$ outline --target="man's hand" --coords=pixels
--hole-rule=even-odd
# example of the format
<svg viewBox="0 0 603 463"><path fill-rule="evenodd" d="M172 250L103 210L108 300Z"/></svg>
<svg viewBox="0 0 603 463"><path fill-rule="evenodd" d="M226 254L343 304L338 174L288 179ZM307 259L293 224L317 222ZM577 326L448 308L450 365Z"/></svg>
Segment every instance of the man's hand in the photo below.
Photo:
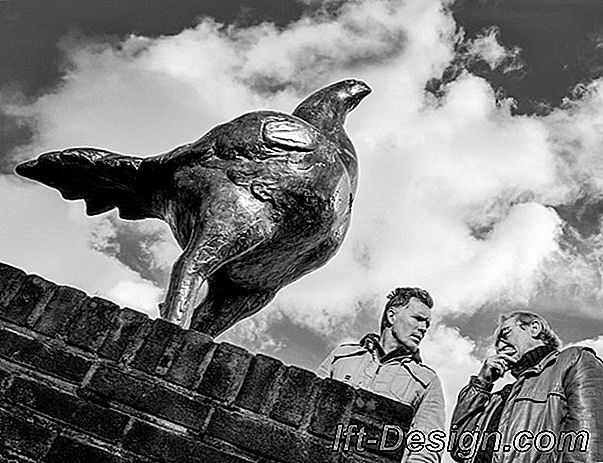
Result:
<svg viewBox="0 0 603 463"><path fill-rule="evenodd" d="M515 361L510 355L499 353L489 357L485 360L481 370L478 374L478 378L488 382L493 382L501 378L504 374Z"/></svg>

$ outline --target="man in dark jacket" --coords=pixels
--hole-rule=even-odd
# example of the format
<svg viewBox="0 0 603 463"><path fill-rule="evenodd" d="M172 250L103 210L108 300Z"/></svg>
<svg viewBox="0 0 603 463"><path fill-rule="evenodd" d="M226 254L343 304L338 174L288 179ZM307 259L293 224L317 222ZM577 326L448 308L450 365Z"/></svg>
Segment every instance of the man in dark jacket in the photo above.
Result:
<svg viewBox="0 0 603 463"><path fill-rule="evenodd" d="M389 296L382 317L380 336L376 334L368 334L358 343L345 343L335 348L318 369L319 376L332 378L395 400L407 406L412 417L411 430L419 432L427 438L432 431L439 431L443 433L445 417L442 387L436 372L422 362L419 352L419 345L430 325L433 301L428 292L418 288L396 288ZM403 463L434 463L440 461L441 453L426 446L411 452L409 448L404 452Z"/></svg>
<svg viewBox="0 0 603 463"><path fill-rule="evenodd" d="M543 317L531 312L517 311L501 317L495 340L496 354L486 359L477 376L472 376L467 386L461 390L452 418L449 449L455 461L468 463L603 462L603 363L590 348L582 347L570 347L559 351L560 341ZM517 380L492 393L493 384L503 376L508 370Z"/></svg>

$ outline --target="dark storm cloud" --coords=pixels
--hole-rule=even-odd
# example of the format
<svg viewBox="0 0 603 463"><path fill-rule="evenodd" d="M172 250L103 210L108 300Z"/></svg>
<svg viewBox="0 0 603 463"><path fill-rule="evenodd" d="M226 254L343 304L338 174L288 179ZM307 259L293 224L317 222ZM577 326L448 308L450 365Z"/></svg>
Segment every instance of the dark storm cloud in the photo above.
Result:
<svg viewBox="0 0 603 463"><path fill-rule="evenodd" d="M601 38L603 30L603 2L596 0L585 0L578 2L571 0L488 0L457 0L453 10L456 21L466 32L468 40L473 38L489 27L497 27L500 31L500 41L507 48L518 47L521 51L521 58L524 64L523 72L513 73L503 73L500 69L492 70L476 64L471 71L488 79L494 87L517 100L519 113L543 112L560 104L563 98L571 94L576 85L603 75L603 51Z"/></svg>
<svg viewBox="0 0 603 463"><path fill-rule="evenodd" d="M315 369L323 359L331 346L328 339L322 335L317 333L312 329L295 324L287 317L283 316L281 320L272 323L265 334L269 338L271 339L277 348L271 354L276 355L286 364L290 364L297 365L311 369Z"/></svg>
<svg viewBox="0 0 603 463"><path fill-rule="evenodd" d="M220 22L228 24L235 23L245 27L267 21L283 26L303 13L302 6L293 1L273 0L206 0L202 2L190 0L173 0L168 3L162 0L107 0L100 2L96 0L47 0L13 1L0 1L0 63L0 80L1 84L16 83L26 95L38 95L57 84L62 72L59 64L61 57L57 45L61 38L75 29L90 37L116 36L119 40L131 34L153 37L176 34L186 28L195 26L201 16L209 16Z"/></svg>
<svg viewBox="0 0 603 463"><path fill-rule="evenodd" d="M380 315L386 299L383 295L367 297L358 299L349 309L350 315L333 327L327 336L306 325L301 325L286 314L285 310L266 315L262 315L235 327L220 338L222 340L235 342L254 352L258 351L277 357L286 364L296 365L314 370L332 349L343 340L350 341L359 341L367 332L378 332Z"/></svg>
<svg viewBox="0 0 603 463"><path fill-rule="evenodd" d="M34 135L34 129L30 123L7 115L0 110L0 174L14 174L15 163L9 155L15 146L26 145L32 142Z"/></svg>
<svg viewBox="0 0 603 463"><path fill-rule="evenodd" d="M572 239L571 230L567 230L568 243L581 247L580 241L591 238L601 233L601 225L603 217L603 197L595 197L583 196L571 204L555 206L555 209L562 219L566 221L578 235Z"/></svg>
<svg viewBox="0 0 603 463"><path fill-rule="evenodd" d="M90 241L91 247L97 251L116 259L130 269L137 273L144 279L153 283L159 288L166 287L169 277L169 267L162 263L157 262L155 246L171 241L169 229L158 222L156 227L151 226L147 223L133 222L117 219L115 213L105 218L112 230L108 235L103 227L92 230Z"/></svg>

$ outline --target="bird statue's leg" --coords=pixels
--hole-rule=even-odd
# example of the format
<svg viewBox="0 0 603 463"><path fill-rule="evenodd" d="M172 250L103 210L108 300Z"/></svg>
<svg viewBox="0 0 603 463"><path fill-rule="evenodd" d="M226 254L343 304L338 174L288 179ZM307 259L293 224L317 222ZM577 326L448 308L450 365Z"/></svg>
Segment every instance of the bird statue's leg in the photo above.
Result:
<svg viewBox="0 0 603 463"><path fill-rule="evenodd" d="M166 320L184 327L189 325L193 307L198 303L202 295L202 287L205 280L219 259L219 249L211 239L198 248L189 244L173 265L165 301L160 306L161 317ZM196 239L191 241L196 244Z"/></svg>
<svg viewBox="0 0 603 463"><path fill-rule="evenodd" d="M263 242L272 230L264 221L249 217L247 221L234 223L220 222L221 226L209 226L195 232L181 255L173 266L165 301L160 307L162 318L186 328L190 325L192 315L203 296L202 287L207 278L228 261L247 252Z"/></svg>
<svg viewBox="0 0 603 463"><path fill-rule="evenodd" d="M277 289L255 290L248 290L239 286L225 278L217 276L211 276L208 282L208 294L201 304L195 311L191 324L192 329L203 332L213 337L218 335L239 321L252 315L258 311L271 301L277 293Z"/></svg>

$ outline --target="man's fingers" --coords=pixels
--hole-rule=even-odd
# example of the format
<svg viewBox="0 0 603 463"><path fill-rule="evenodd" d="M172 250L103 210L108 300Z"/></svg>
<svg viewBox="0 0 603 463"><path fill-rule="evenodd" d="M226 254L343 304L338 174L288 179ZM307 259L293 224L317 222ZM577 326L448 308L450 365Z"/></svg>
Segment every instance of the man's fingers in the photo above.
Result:
<svg viewBox="0 0 603 463"><path fill-rule="evenodd" d="M515 361L513 357L510 355L502 353L498 354L498 357L501 358L510 363L512 363Z"/></svg>
<svg viewBox="0 0 603 463"><path fill-rule="evenodd" d="M508 368L510 363L508 359L498 355L487 359L486 363L489 367L497 370L502 376Z"/></svg>
<svg viewBox="0 0 603 463"><path fill-rule="evenodd" d="M506 366L504 362L502 361L493 361L492 365L498 370L501 372L503 372L506 370Z"/></svg>

